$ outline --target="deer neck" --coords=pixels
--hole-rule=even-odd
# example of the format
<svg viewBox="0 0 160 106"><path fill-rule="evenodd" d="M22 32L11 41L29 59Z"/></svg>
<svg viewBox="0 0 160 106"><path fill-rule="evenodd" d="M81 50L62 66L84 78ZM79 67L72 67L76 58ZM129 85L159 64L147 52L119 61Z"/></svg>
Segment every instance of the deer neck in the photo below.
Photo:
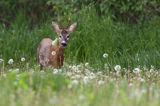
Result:
<svg viewBox="0 0 160 106"><path fill-rule="evenodd" d="M60 43L58 38L56 38L56 39L52 41L52 45L56 50L55 51L63 53L64 52L64 48L60 46Z"/></svg>

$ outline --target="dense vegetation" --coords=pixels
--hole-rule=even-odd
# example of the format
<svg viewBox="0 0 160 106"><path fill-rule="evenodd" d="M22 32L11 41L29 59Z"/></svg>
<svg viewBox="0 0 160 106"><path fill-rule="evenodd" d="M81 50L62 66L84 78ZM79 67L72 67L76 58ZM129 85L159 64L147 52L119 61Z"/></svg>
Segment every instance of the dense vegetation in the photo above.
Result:
<svg viewBox="0 0 160 106"><path fill-rule="evenodd" d="M160 19L157 15L148 21L141 22L137 24L126 24L122 22L117 22L113 20L111 16L106 16L98 17L96 14L96 10L93 5L88 6L90 7L85 7L76 14L74 14L70 17L72 22L77 20L78 24L77 30L72 35L68 46L66 49L65 58L67 62L75 63L84 62L89 62L95 66L103 66L106 62L109 67L118 64L120 64L125 67L132 66L138 66L138 65L150 67L152 64L157 68L160 64L160 41L159 43L160 35ZM10 57L17 61L21 57L26 57L27 61L36 62L36 49L41 39L45 37L51 37L53 40L57 35L53 31L51 25L51 21L54 19L49 17L45 22L40 23L40 25L36 26L31 29L29 23L27 19L26 14L18 12L15 19L9 28L5 28L1 23L0 30L1 28L0 37L0 56L7 61ZM68 25L68 16L63 15L57 19L64 25ZM107 59L103 59L103 53L107 53L109 55Z"/></svg>
<svg viewBox="0 0 160 106"><path fill-rule="evenodd" d="M160 102L160 40L160 0L1 0L0 3L0 80L0 106L28 106L32 105L37 106L108 106L159 106ZM37 47L40 41L45 37L49 37L54 39L58 36L53 30L51 24L52 20L57 21L64 26L76 21L78 25L75 32L71 34L70 40L65 52L65 61L64 66L60 69L46 68L43 70L39 70L39 65L37 65L36 54Z"/></svg>

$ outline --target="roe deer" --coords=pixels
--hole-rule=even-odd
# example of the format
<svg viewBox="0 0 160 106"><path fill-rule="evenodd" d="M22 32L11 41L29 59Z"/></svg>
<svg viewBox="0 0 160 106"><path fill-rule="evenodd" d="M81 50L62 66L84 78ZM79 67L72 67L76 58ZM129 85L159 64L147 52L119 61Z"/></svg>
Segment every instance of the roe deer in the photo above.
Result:
<svg viewBox="0 0 160 106"><path fill-rule="evenodd" d="M59 24L55 22L52 22L52 26L53 26L55 32L56 32L58 36L59 37L54 40L50 39L51 38L46 38L42 39L42 40L39 45L37 49L37 54L38 62L40 65L40 69L42 69L42 68L47 66L51 66L55 68L61 68L62 65L63 67L64 55L64 49L67 45L69 38L70 33L74 31L77 25L77 23L74 23L67 28L66 29L62 28L60 28Z"/></svg>

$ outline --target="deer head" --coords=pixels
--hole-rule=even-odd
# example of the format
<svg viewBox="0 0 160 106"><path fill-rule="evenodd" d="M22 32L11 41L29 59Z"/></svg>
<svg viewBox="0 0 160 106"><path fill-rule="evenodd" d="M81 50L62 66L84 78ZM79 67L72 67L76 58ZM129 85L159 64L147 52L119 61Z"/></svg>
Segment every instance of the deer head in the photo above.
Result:
<svg viewBox="0 0 160 106"><path fill-rule="evenodd" d="M53 26L55 32L57 33L59 42L61 47L65 48L67 45L69 39L70 33L74 32L77 25L77 23L75 23L71 24L68 28L60 28L59 24L55 22L52 22L52 26Z"/></svg>

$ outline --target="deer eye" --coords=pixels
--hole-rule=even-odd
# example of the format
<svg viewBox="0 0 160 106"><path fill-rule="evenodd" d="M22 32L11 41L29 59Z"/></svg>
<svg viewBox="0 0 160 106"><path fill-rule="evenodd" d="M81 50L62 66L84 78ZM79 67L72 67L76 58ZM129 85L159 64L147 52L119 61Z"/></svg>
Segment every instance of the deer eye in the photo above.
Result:
<svg viewBox="0 0 160 106"><path fill-rule="evenodd" d="M60 35L59 38L62 38L62 35Z"/></svg>
<svg viewBox="0 0 160 106"><path fill-rule="evenodd" d="M69 38L69 35L66 37Z"/></svg>

